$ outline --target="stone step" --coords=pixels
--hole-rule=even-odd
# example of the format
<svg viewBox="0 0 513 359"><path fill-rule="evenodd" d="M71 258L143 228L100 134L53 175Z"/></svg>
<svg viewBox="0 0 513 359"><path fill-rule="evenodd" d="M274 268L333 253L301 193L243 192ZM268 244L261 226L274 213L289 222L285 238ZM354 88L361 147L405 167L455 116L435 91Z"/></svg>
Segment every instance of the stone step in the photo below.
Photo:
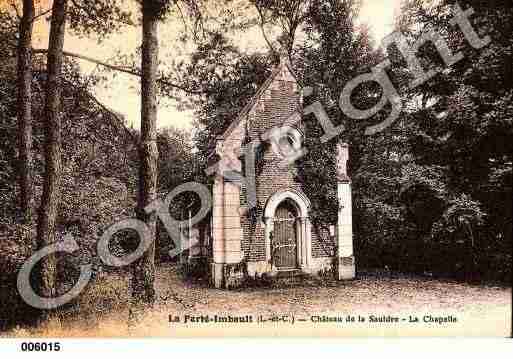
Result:
<svg viewBox="0 0 513 359"><path fill-rule="evenodd" d="M298 269L292 269L290 270L282 270L278 271L275 277L275 278L279 279L284 278L288 279L293 278L303 277L307 275L300 270Z"/></svg>

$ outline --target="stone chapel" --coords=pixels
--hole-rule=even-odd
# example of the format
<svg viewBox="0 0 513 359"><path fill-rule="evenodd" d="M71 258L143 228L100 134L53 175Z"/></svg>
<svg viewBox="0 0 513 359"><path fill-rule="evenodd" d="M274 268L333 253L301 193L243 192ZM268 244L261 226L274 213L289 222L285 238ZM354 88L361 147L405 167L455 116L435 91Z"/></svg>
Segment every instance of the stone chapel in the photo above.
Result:
<svg viewBox="0 0 513 359"><path fill-rule="evenodd" d="M217 170L212 174L213 186L212 195L213 205L208 232L210 277L213 285L218 288L233 288L241 285L248 276L253 278L301 275L317 275L323 272L333 272L338 280L355 278L355 260L353 252L351 183L346 171L346 163L348 159L348 146L342 143L337 146L337 176L338 206L338 223L330 227L330 231L321 241L309 218L310 202L308 193L304 193L295 175L296 162L283 164L283 142L294 148L300 148L303 140L303 91L296 78L287 57L284 55L269 77L216 143L215 149L210 156L210 163L217 163ZM248 139L266 141L267 134L280 130L279 140L270 140L261 155L254 183L257 204L252 212L249 207L247 182L235 176L227 175L227 171L244 172L244 160L240 160L243 146L247 145Z"/></svg>

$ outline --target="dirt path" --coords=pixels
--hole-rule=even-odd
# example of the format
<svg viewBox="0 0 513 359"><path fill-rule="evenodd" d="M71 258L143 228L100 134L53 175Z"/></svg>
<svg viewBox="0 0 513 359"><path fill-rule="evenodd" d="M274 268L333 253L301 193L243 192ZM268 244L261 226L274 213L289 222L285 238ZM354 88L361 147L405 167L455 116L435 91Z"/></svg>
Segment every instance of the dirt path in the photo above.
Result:
<svg viewBox="0 0 513 359"><path fill-rule="evenodd" d="M183 282L171 266L160 270L157 282L159 291L164 298L136 332L164 336L192 336L196 335L215 336L291 335L338 336L428 335L435 336L508 336L511 332L511 288L476 286L452 282L415 278L384 279L371 276L345 283L331 282L320 285L313 283L305 283L294 286L243 289L235 291L218 290L209 287L204 283ZM288 321L257 323L184 323L187 315L192 316L211 315L241 317L251 315L255 322L260 315L266 318L279 317ZM355 322L331 323L321 322L323 316L345 318L349 315L355 317ZM369 322L371 315L378 319L389 316L398 318L398 323ZM451 321L450 316L456 321L443 323L433 322L434 318L444 317ZM180 323L168 323L169 315L180 318ZM410 316L417 317L420 322L410 322ZM365 318L365 322L359 323L358 316Z"/></svg>
<svg viewBox="0 0 513 359"><path fill-rule="evenodd" d="M61 330L38 335L69 336L143 337L150 336L166 337L219 336L455 336L498 336L503 337L511 335L511 288L487 286L475 286L453 282L408 277L390 278L366 276L350 282L302 283L262 288L249 288L231 291L214 289L203 282L184 282L173 266L166 266L159 269L156 282L159 299L155 307L145 312L139 325L129 329L127 325L128 311L122 311L106 316L92 329L71 326ZM217 314L219 320L240 320L235 317L252 318L252 323L221 323L212 321ZM190 322L190 317L210 316L210 323ZM326 319L337 317L339 322L322 321ZM445 318L445 322L435 322L435 318ZM354 317L354 321L347 321L347 315ZM269 320L264 323L259 321L260 317ZM178 321L169 323L169 318Z"/></svg>

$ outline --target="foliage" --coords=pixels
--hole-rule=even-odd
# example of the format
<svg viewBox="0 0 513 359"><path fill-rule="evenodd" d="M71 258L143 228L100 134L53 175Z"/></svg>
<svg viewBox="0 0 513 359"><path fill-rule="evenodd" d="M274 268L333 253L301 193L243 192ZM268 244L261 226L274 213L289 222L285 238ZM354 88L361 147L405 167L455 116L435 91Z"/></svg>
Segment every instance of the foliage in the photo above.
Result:
<svg viewBox="0 0 513 359"><path fill-rule="evenodd" d="M330 120L345 127L343 134L323 145L318 139L324 132L313 115L304 118L305 144L308 154L300 160L298 177L312 200L311 216L316 224L335 223L337 212L335 180L335 144L339 141L350 143L349 171L353 180L355 244L360 266L386 267L418 272L436 272L459 277L472 276L477 269L466 264L471 256L465 246L472 241L488 252L476 252L482 258L500 258L507 269L497 276L481 267L483 275L505 279L504 273L511 273L506 242L511 244L511 123L511 69L508 63L511 53L511 7L499 2L487 4L477 1L464 3L476 7L475 24L488 32L494 40L490 46L479 51L471 50L462 35L449 26L448 0L429 7L422 1L405 1L397 25L411 41L419 37L424 29L430 27L444 35L451 46L465 52L465 59L418 88L410 89L407 85L412 76L395 47L387 49L393 64L389 74L405 100L406 110L393 126L374 136L363 136L364 128L381 120L389 112L386 108L369 120L355 121L346 117L338 108L338 97L348 81L366 72L384 59L384 54L374 49L365 27L355 25L359 3L350 1L315 0L284 3L277 1L251 1L260 16L247 22L260 27L264 37L277 27L281 44L292 44L288 50L301 83L315 88L314 96L305 99L305 106L319 99L327 109ZM182 80L204 94L188 104L196 108L200 126L195 138L202 162L214 143L268 75L270 66L275 60L276 42L270 37L266 38L269 54L243 53L221 32L211 31L206 42L198 45L190 65L180 64L174 68ZM372 108L381 90L371 83L359 87L352 98L357 108ZM426 45L418 51L424 65L440 62L433 48ZM296 32L302 32L303 43L295 43ZM290 24L299 19L291 35Z"/></svg>
<svg viewBox="0 0 513 359"><path fill-rule="evenodd" d="M350 144L352 153L351 167L356 167L359 146L364 139L361 133L361 124L354 124L337 109L338 97L347 81L364 72L377 60L373 52L365 29L357 30L355 26L355 19L358 10L356 2L350 1L315 1L310 2L305 20L306 41L298 47L297 66L303 77L304 85L316 88L315 95L305 100L307 106L311 101L319 100L327 107L330 120L338 125L343 124L351 134L343 133L344 138L337 137L324 144L320 140L324 132L319 122L311 115L305 119L305 147L308 152L299 165L304 189L312 198L312 216L314 223L336 223L338 208L336 190L335 156L337 142L344 140ZM359 101L360 106L365 106L365 102Z"/></svg>
<svg viewBox="0 0 513 359"><path fill-rule="evenodd" d="M61 283L59 293L72 284L79 263L95 263L95 270L99 269L96 257L96 242L106 228L116 220L133 216L136 165L135 144L121 117L99 104L90 91L95 79L80 76L76 64L67 62L64 67L63 106L62 132L63 152L62 200L58 211L57 239L61 240L65 233L71 233L79 244L80 250L73 256L59 256L59 263ZM11 313L2 313L3 323L7 325L10 320L30 319L31 315L16 293L16 273L34 248L32 244L35 236L35 223L24 226L19 223L16 211L16 198L18 190L16 184L16 119L15 66L6 58L1 61L0 87L6 95L0 98L0 106L4 109L0 114L0 161L3 165L0 174L0 196L2 200L0 208L0 222L2 237L0 243L1 259L3 271L2 284L2 308L13 308ZM36 204L41 196L44 166L43 159L43 121L34 121L33 139ZM33 112L36 119L43 114L45 73L35 71L33 82Z"/></svg>
<svg viewBox="0 0 513 359"><path fill-rule="evenodd" d="M458 1L463 10L471 5L475 11L471 21L481 37L488 35L492 40L489 45L479 50L471 48L458 28L451 27L448 22L452 17L447 10L455 1L443 1L431 8L424 8L416 1L405 2L405 13L401 24L416 23L415 29L422 29L429 25L445 36L454 51L463 51L465 58L419 88L411 90L409 96L423 99L423 105L416 108L407 115L406 127L414 161L420 166L426 168L435 167L440 169L438 192L446 192L441 194L441 205L437 211L438 219L430 224L430 239L439 243L443 243L455 253L460 252L452 261L464 261L457 245L471 243L471 247L479 248L475 254L476 268L470 269L481 275L494 275L493 271L484 269L484 261L493 256L502 263L492 265L506 268L495 276L504 279L511 275L511 183L513 124L511 120L511 68L509 61L512 51L512 31L513 7L503 2ZM436 57L432 52L426 51L420 53L426 61L437 62ZM425 209L433 209L426 202Z"/></svg>
<svg viewBox="0 0 513 359"><path fill-rule="evenodd" d="M78 0L71 0L67 15L70 26L73 31L80 36L87 37L95 36L100 41L110 34L119 31L123 26L130 25L134 25L133 16L131 12L125 10L126 4L123 7L123 1L119 0L82 1Z"/></svg>

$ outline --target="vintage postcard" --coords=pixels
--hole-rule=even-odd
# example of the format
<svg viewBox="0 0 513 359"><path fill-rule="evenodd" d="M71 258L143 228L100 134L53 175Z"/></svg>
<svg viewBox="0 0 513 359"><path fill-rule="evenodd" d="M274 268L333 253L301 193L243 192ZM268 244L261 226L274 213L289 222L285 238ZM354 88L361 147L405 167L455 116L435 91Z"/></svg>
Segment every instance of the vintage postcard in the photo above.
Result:
<svg viewBox="0 0 513 359"><path fill-rule="evenodd" d="M440 0L0 0L0 338L20 339L20 352L62 352L63 342L35 338L403 337L510 337L512 333L512 242L513 88L512 66L513 6L510 1Z"/></svg>

